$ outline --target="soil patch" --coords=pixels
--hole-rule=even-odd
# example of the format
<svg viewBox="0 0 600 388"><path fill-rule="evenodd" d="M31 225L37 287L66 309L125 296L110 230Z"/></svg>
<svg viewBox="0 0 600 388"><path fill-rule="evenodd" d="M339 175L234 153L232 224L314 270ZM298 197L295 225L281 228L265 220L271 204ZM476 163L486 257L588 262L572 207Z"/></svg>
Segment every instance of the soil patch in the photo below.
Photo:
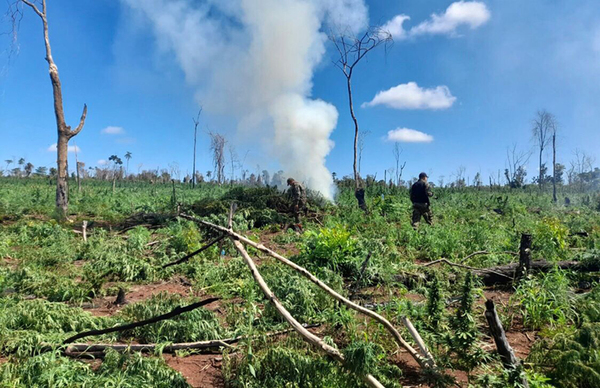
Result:
<svg viewBox="0 0 600 388"><path fill-rule="evenodd" d="M125 298L128 304L146 300L162 292L180 295L186 297L194 295L192 288L188 285L183 284L184 282L178 279L170 282L165 282L139 285L135 285L131 287L130 291L126 293ZM83 309L90 312L93 316L110 316L115 314L120 311L123 307L114 304L116 296L108 296L94 299L92 303L83 306Z"/></svg>
<svg viewBox="0 0 600 388"><path fill-rule="evenodd" d="M218 388L225 387L225 383L222 374L222 355L210 355L202 354L190 355L186 357L178 357L174 355L164 354L163 356L168 365L175 370L181 373L191 387L198 388Z"/></svg>

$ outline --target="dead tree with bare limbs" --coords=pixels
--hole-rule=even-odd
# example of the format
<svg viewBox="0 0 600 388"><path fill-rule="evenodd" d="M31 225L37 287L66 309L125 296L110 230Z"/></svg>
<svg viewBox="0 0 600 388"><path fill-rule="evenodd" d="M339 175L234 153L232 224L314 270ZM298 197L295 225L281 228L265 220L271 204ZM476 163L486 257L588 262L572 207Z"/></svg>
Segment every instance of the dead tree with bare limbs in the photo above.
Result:
<svg viewBox="0 0 600 388"><path fill-rule="evenodd" d="M539 165L538 184L540 189L542 189L544 182L543 154L545 147L548 145L552 138L551 137L554 132L556 125L554 115L544 110L542 110L537 112L536 118L534 119L533 124L532 133L537 146L539 147Z"/></svg>
<svg viewBox="0 0 600 388"><path fill-rule="evenodd" d="M355 184L355 195L361 208L366 211L366 204L364 200L364 188L362 188L360 174L358 168L359 124L354 109L352 87L352 77L356 67L361 60L370 52L379 46L388 44L392 42L392 37L390 33L381 29L382 28L372 27L362 34L357 36L345 33L339 34L331 33L329 37L339 53L339 58L334 62L335 66L341 70L346 79L350 114L354 124L354 147L353 169Z"/></svg>
<svg viewBox="0 0 600 388"><path fill-rule="evenodd" d="M192 188L195 188L197 178L196 177L196 153L197 135L197 131L199 124L200 117L202 110L200 107L197 117L192 119L194 123L194 132L193 153L193 162L192 183Z"/></svg>
<svg viewBox="0 0 600 388"><path fill-rule="evenodd" d="M16 0L9 4L9 14L12 18L13 22L13 36L16 38L19 21L23 14L23 7L27 6L33 10L40 18L42 22L46 56L45 58L49 66L49 73L53 91L54 108L57 127L58 138L57 143L57 178L56 201L56 216L62 220L66 219L68 212L68 174L67 170L68 144L69 140L78 134L83 129L87 113L87 107L84 103L83 111L78 126L74 129L67 125L65 120L63 102L62 88L57 67L52 56L49 33L47 14L46 0Z"/></svg>
<svg viewBox="0 0 600 388"><path fill-rule="evenodd" d="M225 167L225 147L226 141L223 135L213 132L208 132L211 139L211 144L210 149L212 152L216 179L218 184L220 185L224 183L225 177L224 173Z"/></svg>

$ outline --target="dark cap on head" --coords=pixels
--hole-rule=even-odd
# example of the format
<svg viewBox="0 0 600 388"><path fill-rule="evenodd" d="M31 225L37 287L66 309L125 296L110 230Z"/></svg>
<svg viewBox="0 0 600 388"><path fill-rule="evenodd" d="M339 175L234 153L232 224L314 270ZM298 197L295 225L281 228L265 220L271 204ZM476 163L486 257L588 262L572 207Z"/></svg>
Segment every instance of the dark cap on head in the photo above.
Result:
<svg viewBox="0 0 600 388"><path fill-rule="evenodd" d="M294 179L290 177L290 178L287 179L287 184L290 185L294 182Z"/></svg>
<svg viewBox="0 0 600 388"><path fill-rule="evenodd" d="M428 177L428 175L424 172L423 172L419 174L419 179L422 179Z"/></svg>

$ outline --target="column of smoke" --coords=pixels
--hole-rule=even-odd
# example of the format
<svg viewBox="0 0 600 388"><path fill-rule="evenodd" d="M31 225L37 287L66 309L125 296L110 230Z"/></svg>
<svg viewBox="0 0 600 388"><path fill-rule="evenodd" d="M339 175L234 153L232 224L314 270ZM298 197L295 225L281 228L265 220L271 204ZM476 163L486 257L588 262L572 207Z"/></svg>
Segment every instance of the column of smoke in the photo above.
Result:
<svg viewBox="0 0 600 388"><path fill-rule="evenodd" d="M363 0L207 0L203 1L181 0L121 0L129 7L149 21L160 49L168 54L174 54L186 77L187 82L196 89L198 98L211 113L235 115L239 124L237 129L264 139L266 147L278 161L287 174L305 182L309 188L320 191L326 198L333 198L332 176L325 166L325 160L333 146L330 136L337 123L338 113L333 105L310 97L314 69L324 58L327 26L342 26L358 31L367 25L367 10Z"/></svg>

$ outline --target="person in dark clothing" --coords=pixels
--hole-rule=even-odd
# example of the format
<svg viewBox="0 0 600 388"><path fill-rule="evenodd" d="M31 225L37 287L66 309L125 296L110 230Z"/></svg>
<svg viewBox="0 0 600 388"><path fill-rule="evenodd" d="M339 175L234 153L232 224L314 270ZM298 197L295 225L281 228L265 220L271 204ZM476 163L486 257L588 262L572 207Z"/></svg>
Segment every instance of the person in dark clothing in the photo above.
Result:
<svg viewBox="0 0 600 388"><path fill-rule="evenodd" d="M305 190L303 186L292 178L290 178L286 181L289 187L290 185L289 194L292 200L292 213L293 211L295 221L298 227L301 227L301 212L307 213L307 199Z"/></svg>
<svg viewBox="0 0 600 388"><path fill-rule="evenodd" d="M422 216L428 224L432 225L432 213L430 207L430 198L433 194L428 183L428 177L426 173L423 172L419 174L419 180L412 185L410 192L410 198L413 205L412 221L411 224L416 229Z"/></svg>

